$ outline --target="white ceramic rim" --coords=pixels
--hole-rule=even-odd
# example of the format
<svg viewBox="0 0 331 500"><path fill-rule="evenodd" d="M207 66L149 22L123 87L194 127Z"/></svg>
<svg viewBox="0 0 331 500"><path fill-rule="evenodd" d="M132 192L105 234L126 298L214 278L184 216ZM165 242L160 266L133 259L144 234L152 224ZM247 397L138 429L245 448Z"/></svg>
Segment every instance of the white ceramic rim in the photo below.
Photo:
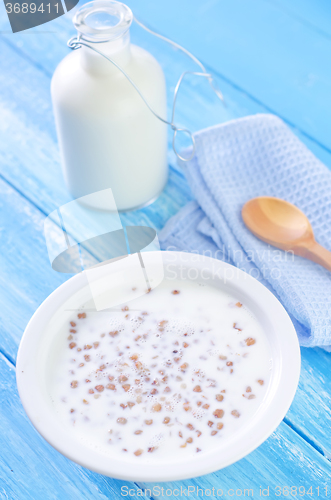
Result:
<svg viewBox="0 0 331 500"><path fill-rule="evenodd" d="M46 403L38 386L38 377L37 364L30 361L36 359L41 337L51 317L72 295L87 284L82 273L71 278L54 291L39 307L28 324L23 335L18 352L16 373L19 394L24 408L33 425L46 441L62 454L80 465L98 473L122 480L151 482L180 480L201 476L228 466L246 456L266 440L278 426L290 407L298 385L300 373L300 349L295 329L286 311L273 294L258 281L244 272L228 264L209 257L180 252L162 252L164 265L170 264L186 268L205 269L211 271L221 285L243 300L255 315L259 321L269 322L268 328L273 356L278 373L269 391L267 401L261 403L261 411L245 428L245 434L240 432L226 446L196 455L191 459L179 463L167 464L137 464L99 453L86 446L64 431L63 425L59 421Z"/></svg>

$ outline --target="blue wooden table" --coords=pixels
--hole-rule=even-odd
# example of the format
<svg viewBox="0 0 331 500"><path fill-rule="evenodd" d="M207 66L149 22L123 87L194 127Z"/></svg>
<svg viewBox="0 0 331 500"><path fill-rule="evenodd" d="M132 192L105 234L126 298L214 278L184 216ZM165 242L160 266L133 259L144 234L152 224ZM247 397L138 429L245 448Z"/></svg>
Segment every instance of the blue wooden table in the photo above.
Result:
<svg viewBox="0 0 331 500"><path fill-rule="evenodd" d="M43 221L50 212L70 199L62 177L50 98L50 79L57 64L68 52L65 41L74 34L69 14L37 29L12 35L2 3L0 9L0 227L1 244L0 261L0 477L0 498L13 500L66 499L109 499L132 498L142 493L147 498L203 497L194 488L211 489L211 497L222 488L223 497L261 497L261 487L272 498L331 498L331 355L319 349L302 349L302 370L299 387L293 403L283 422L266 442L243 460L223 470L197 479L165 484L128 483L101 476L77 466L52 449L36 432L28 420L19 401L15 380L15 361L19 342L27 322L42 301L69 276L55 273L49 265L43 234ZM194 131L204 127L257 112L273 112L285 120L299 137L327 166L331 169L331 63L331 4L329 0L148 0L138 2L133 0L128 3L142 22L182 44L198 56L215 75L224 94L226 103L225 108L211 92L206 82L191 78L184 83L179 100L176 121ZM170 178L165 190L156 202L143 210L121 215L124 224L147 224L159 230L167 220L193 197L169 147ZM138 28L132 27L132 41L150 50L162 63L167 78L169 97L182 70L196 68L184 56Z"/></svg>

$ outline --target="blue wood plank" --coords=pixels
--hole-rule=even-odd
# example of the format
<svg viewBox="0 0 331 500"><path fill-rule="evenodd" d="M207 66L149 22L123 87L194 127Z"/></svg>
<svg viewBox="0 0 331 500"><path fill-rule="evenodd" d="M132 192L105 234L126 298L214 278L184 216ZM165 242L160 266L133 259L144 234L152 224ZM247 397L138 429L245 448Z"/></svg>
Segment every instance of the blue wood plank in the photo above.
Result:
<svg viewBox="0 0 331 500"><path fill-rule="evenodd" d="M330 114L325 112L325 107L330 108L331 65L326 62L330 60L331 40L316 31L271 3L264 0L242 0L202 2L194 0L189 3L174 0L146 1L138 5L132 0L127 3L153 27L171 37L191 50L206 63L275 112L297 126L327 148L331 150L331 140L328 131L330 127ZM331 14L329 10L326 15L326 21L330 23Z"/></svg>
<svg viewBox="0 0 331 500"><path fill-rule="evenodd" d="M310 28L315 30L326 37L331 38L331 25L330 21L331 13L331 3L327 0L283 0L265 0L272 3L280 9L286 12L288 15L293 17L303 23L307 24Z"/></svg>
<svg viewBox="0 0 331 500"><path fill-rule="evenodd" d="M2 351L12 359L16 358L17 348L24 329L33 312L52 291L67 279L68 275L62 275L52 270L49 263L43 232L43 217L40 212L23 198L6 183L0 180L0 230L1 238L0 267L1 271L0 278L0 330L1 334L0 347Z"/></svg>
<svg viewBox="0 0 331 500"><path fill-rule="evenodd" d="M69 196L65 189L60 166L49 94L49 77L32 65L7 45L1 45L3 57L0 63L2 67L0 75L0 104L4 119L0 124L0 128L3 138L3 146L0 151L1 169L2 175L27 196L44 211L48 213L57 206L68 201ZM253 102L242 93L225 83L222 87L227 101L227 108L223 107L210 92L208 85L204 82L190 81L184 86L179 101L177 120L193 130L247 114L266 111L265 109ZM153 45L160 51L160 57L163 61L169 82L169 90L173 86L186 60L161 43ZM331 155L310 141L305 140L307 144L327 164L331 167ZM173 200L180 198L180 194L172 191L168 196ZM156 203L154 214L160 212ZM171 161L173 168L177 168L174 163L172 154ZM162 218L159 228L166 219ZM15 73L11 70L15 66ZM183 182L180 189L184 189ZM182 203L179 199L178 207ZM149 40L149 44L155 43Z"/></svg>
<svg viewBox="0 0 331 500"><path fill-rule="evenodd" d="M2 158L2 172L5 177L46 213L68 200L69 196L65 189L60 169L49 97L49 78L42 69L38 69L25 60L8 46L3 46L3 71L0 75L3 120L0 124L3 139ZM15 357L18 341L29 317L38 305L61 281L59 274L54 276L48 266L43 236L39 231L43 222L39 221L38 231L32 225L17 243L17 254L8 262L4 257L3 268L8 267L10 274L15 274L16 263L24 260L27 269L26 278L22 286L19 278L15 275L12 295L5 295L3 300L11 317L15 317L15 310L20 309L23 313L23 321L19 324L10 325L9 315L3 318L3 327L5 331L2 347L10 356ZM223 120L251 110L252 102L242 93L231 94L232 86L226 95L229 105L225 110L215 105L215 100L203 83L187 84L181 97L178 117L179 121L187 121L194 127L198 127L201 120L205 122ZM140 223L151 224L158 228L190 197L185 181L178 170L173 169L167 189L158 202L143 210L123 216L124 223ZM20 214L28 209L22 205L9 190L7 198L2 197L3 232L7 231L7 222L16 229L16 234L20 234L20 222L25 225L29 224ZM167 74L172 77L180 73L183 60L171 50L162 48L161 44L155 48L163 51L163 57ZM312 442L320 442L324 431L323 426L315 426L311 420L308 428L303 430ZM299 427L301 419L300 407L291 417L292 424ZM42 265L35 270L35 263L28 250L33 247ZM319 389L314 396L313 385L310 396L314 401L317 409L320 403L317 396ZM13 214L13 220L8 219L5 208ZM201 91L198 98L194 99L197 88ZM324 407L323 414L327 420L329 414ZM21 285L23 295L16 293ZM14 63L16 70L16 75L11 71ZM26 299L30 303L30 307L26 309ZM326 443L326 451L330 451L329 443ZM205 114L201 117L201 109L205 109ZM190 102L195 102L195 107L190 106ZM311 371L313 365L308 365Z"/></svg>
<svg viewBox="0 0 331 500"><path fill-rule="evenodd" d="M0 226L6 238L3 242L5 247L9 249L13 240L16 247L11 247L11 251L0 256L0 264L2 271L0 294L2 306L1 311L1 328L2 332L1 347L13 357L15 357L18 343L24 327L30 316L39 304L65 277L53 272L48 264L42 231L43 215L3 182L0 182L0 199L3 204L0 208ZM305 436L318 448L322 447L326 455L330 457L331 451L329 436L325 434L325 426L330 425L330 400L328 394L331 384L329 366L331 355L321 352L305 349L303 353L304 359L302 375L298 392L288 417L288 422Z"/></svg>
<svg viewBox="0 0 331 500"><path fill-rule="evenodd" d="M286 416L285 421L330 461L331 461L331 372L331 353L326 352L321 349L301 348L302 363L301 368L301 373L299 385L296 395L289 411Z"/></svg>
<svg viewBox="0 0 331 500"><path fill-rule="evenodd" d="M5 247L10 248L11 242L15 240L15 247L9 252L0 256L0 266L3 271L0 287L2 337L1 344L14 358L19 339L26 323L38 305L64 278L52 271L48 263L43 240L42 227L43 215L3 182L0 182L0 199L4 203L0 210L0 226L7 239L3 241ZM288 422L295 430L299 429L301 434L320 450L323 446L323 451L328 457L331 453L329 438L325 433L325 428L330 424L330 399L327 395L331 385L330 372L327 368L331 358L330 354L306 349L300 386L294 403L288 416ZM315 354L314 359L309 359L311 351ZM293 431L292 441L298 438ZM314 458L316 453L311 450ZM255 466L259 469L260 463Z"/></svg>
<svg viewBox="0 0 331 500"><path fill-rule="evenodd" d="M39 207L48 212L69 198L65 190L60 172L48 92L50 74L52 69L66 51L64 43L69 34L64 30L57 33L53 38L43 37L51 49L48 53L40 42L40 35L23 36L15 38L15 55L7 45L8 51L1 60L1 64L8 64L0 75L2 107L5 118L0 125L5 147L0 150L3 159L2 172L6 178ZM46 270L47 261L41 232L42 216L33 208L14 193L9 189L3 203L14 213L10 218L2 211L7 221L1 220L1 228L9 234L6 241L9 249L12 240L22 233L22 238L18 237L17 250L4 256L1 264L13 271L18 262L27 271L22 278L23 286L15 275L13 286L8 286L12 278L12 272L5 275L0 293L0 297L6 307L13 305L2 326L5 337L5 348L10 350L13 358L24 324L16 320L17 310L22 310L25 315L31 314L38 304L57 283L53 276L48 276ZM328 355L320 354L314 357L308 349L303 361L306 367L296 399L288 416L288 422L317 448L323 446L326 454L330 451L329 441L324 436L325 424L329 422L330 410L329 401L321 388L329 386L331 380L327 371ZM267 109L225 80L221 83L224 87L228 108L224 110L216 105L207 88L195 82L185 85L179 108L178 120L196 129L234 117ZM157 228L190 197L184 179L174 165L168 187L161 200L147 209L124 217L124 221L152 223ZM182 59L179 55L135 31L138 43L155 50L158 57L163 58L170 89L181 72ZM310 147L328 163L329 155L313 141ZM305 474L308 462L315 464L315 454L308 448L307 460L300 470ZM230 485L236 484L235 477L245 477L246 466L232 474L232 482L226 479ZM312 402L316 420L302 417L302 412L309 414L309 398ZM283 435L283 449L287 447L296 434ZM265 457L256 462L255 476L259 476ZM36 274L33 260L41 258L41 269ZM59 20L58 29L69 28L67 21ZM34 64L28 63L18 55L26 53ZM271 474L285 478L287 473L273 470ZM287 453L282 454L274 454L275 461L281 456L287 461ZM317 370L319 356L323 356L321 371ZM210 484L219 484L219 480L213 477ZM30 245L30 255L24 247L26 243ZM195 90L201 90L199 97L195 99ZM8 36L8 40L11 45L14 39ZM9 197L13 198L13 204L8 203ZM25 303L30 300L30 305L25 308ZM9 317L16 319L11 324Z"/></svg>
<svg viewBox="0 0 331 500"><path fill-rule="evenodd" d="M171 491L184 489L187 496L188 487L194 487L196 491L191 491L191 499L203 498L208 495L203 494L204 490L215 488L214 495L216 499L218 487L223 490L223 494L219 493L218 498L241 497L254 497L263 498L260 488L265 489L269 488L269 495L265 490L265 495L272 499L283 498L301 498L299 494L299 486L305 488L305 493L301 497L316 499L330 497L330 486L331 464L316 451L312 452L308 444L284 424L281 424L268 440L263 443L259 448L245 458L233 465L215 473L194 479L177 482L144 484L144 488L156 488L157 498L167 498L174 499L179 496L176 491L171 495ZM291 487L297 487L297 493L294 488L291 494ZM203 491L197 492L197 486ZM247 490L253 490L250 494ZM212 492L209 497L213 498ZM277 487L282 487L280 491Z"/></svg>
<svg viewBox="0 0 331 500"><path fill-rule="evenodd" d="M227 107L223 109L215 99L211 98L208 85L201 86L198 79L190 80L189 85L184 85L182 94L179 103L179 121L195 130L234 118L260 112L267 112L274 111L269 106L262 103L261 99L247 95L245 88L237 85L226 76L219 76L219 81L226 98ZM26 57L50 77L59 61L70 51L66 46L66 40L75 33L68 15L52 22L56 33L37 33L33 31L27 36L25 32L12 35L4 35L4 39L20 53ZM180 53L171 49L161 42L142 31L134 25L132 29L133 41L138 44L144 46L154 54L163 64L167 78L169 93L169 103L174 86L183 69L193 68L185 57L181 57ZM301 124L293 122L294 131L320 159L331 168L330 154L314 140L310 140L305 131L300 131ZM147 24L153 20L152 14L149 9L143 10L144 5L133 6L138 15ZM210 50L208 45L204 41L203 45L206 51ZM20 75L20 64L14 74ZM174 29L170 36L177 37ZM321 123L317 126L322 130L324 125ZM212 106L207 105L211 99ZM213 66L217 70L217 63ZM193 101L197 106L192 106ZM184 119L180 119L184 113ZM197 95L198 91L202 95Z"/></svg>
<svg viewBox="0 0 331 500"><path fill-rule="evenodd" d="M68 278L68 275L63 275L53 271L50 265L43 232L43 226L45 215L0 178L0 227L2 252L0 252L0 300L1 304L0 313L0 347L11 359L15 359L19 340L28 321L41 302L57 287ZM178 176L174 171L172 177L175 181L170 180L166 191L158 202L159 212L159 220L168 216L165 207L169 206L173 187ZM149 207L143 214L127 217L125 223L133 223L147 225L156 225L148 215ZM178 210L177 201L173 199L172 210ZM180 200L185 203L185 193L182 193Z"/></svg>
<svg viewBox="0 0 331 500"><path fill-rule="evenodd" d="M167 34L196 50L205 61L229 81L244 92L248 91L254 99L268 110L273 110L285 118L296 127L307 133L330 149L327 141L320 137L320 133L327 137L327 115L324 111L325 104L329 103L328 85L330 84L330 73L320 75L313 68L328 72L329 65L324 63L323 57L329 53L328 39L323 44L323 36L308 27L298 19L294 19L272 2L262 1L261 6L256 0L251 7L244 0L234 2L210 2L206 4L192 4L192 8L188 8L184 2L180 4L165 2L157 5L147 2L138 5L130 4L144 21L162 30ZM52 21L52 27L57 33L8 35L7 40L42 66L51 74L57 63L66 53L67 32L74 33L68 16ZM330 25L330 9L326 8L318 15ZM269 63L260 57L259 49L272 54ZM305 5L306 11L312 10L311 2L307 0ZM184 30L181 24L181 18L187 19ZM200 37L191 37L191 32L198 32ZM61 42L61 47L54 44L55 40ZM234 74L226 69L230 66L234 70ZM138 35L138 42L145 37ZM310 50L306 51L305 44L310 46ZM282 106L273 105L274 100ZM311 129L319 132L315 135ZM250 85L245 85L248 78ZM305 12L301 7L301 14ZM263 38L267 32L267 39Z"/></svg>
<svg viewBox="0 0 331 500"><path fill-rule="evenodd" d="M0 498L11 500L57 500L61 498L66 500L89 499L107 500L121 498L121 487L125 486L137 492L138 488L134 483L116 480L91 472L71 462L51 447L35 430L30 423L21 405L16 387L14 367L0 354L0 420L2 432L0 434Z"/></svg>
<svg viewBox="0 0 331 500"><path fill-rule="evenodd" d="M0 130L2 137L2 146L0 152L1 174L47 213L71 199L65 188L61 170L54 125L49 92L50 78L17 54L5 44L0 48L3 55L1 61L0 88L0 100L1 112L3 119L0 124ZM170 180L170 192L166 199L171 198L177 209L180 204L180 191L175 195L171 195L171 178ZM187 201L187 191L186 182L179 180L184 177L177 174L176 183L181 182L181 191L183 191L183 199ZM164 218L159 227L166 222ZM15 74L11 71L14 64Z"/></svg>

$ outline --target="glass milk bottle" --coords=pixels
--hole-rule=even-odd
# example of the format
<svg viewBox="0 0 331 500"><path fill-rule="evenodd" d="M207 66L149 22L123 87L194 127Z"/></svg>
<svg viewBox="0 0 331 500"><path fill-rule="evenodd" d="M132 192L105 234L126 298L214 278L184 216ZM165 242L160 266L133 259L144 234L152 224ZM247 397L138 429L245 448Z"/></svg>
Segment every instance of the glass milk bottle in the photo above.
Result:
<svg viewBox="0 0 331 500"><path fill-rule="evenodd" d="M111 187L118 210L129 210L148 204L160 194L167 180L167 126L155 117L131 84L115 65L88 47L83 46L65 57L56 69L52 80L51 91L63 170L67 187L74 198L106 189ZM163 71L153 56L143 49L130 43L129 29L133 18L131 10L123 4L115 1L100 0L85 4L75 15L73 22L82 39L117 63L131 78L153 110L160 116L166 118L166 89ZM101 199L93 208L103 208Z"/></svg>

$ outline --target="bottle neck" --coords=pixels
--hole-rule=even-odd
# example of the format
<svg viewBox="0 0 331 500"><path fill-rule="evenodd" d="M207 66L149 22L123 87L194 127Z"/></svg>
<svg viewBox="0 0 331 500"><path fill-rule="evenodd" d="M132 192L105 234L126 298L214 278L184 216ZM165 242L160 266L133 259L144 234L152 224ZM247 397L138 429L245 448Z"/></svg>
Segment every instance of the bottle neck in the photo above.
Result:
<svg viewBox="0 0 331 500"><path fill-rule="evenodd" d="M111 40L99 43L90 43L89 45L111 59L122 68L128 65L131 58L130 41L130 35L128 30L124 35L114 40ZM112 63L102 56L86 46L82 46L80 50L81 62L82 65L88 72L96 74L105 75L113 74L119 71Z"/></svg>

